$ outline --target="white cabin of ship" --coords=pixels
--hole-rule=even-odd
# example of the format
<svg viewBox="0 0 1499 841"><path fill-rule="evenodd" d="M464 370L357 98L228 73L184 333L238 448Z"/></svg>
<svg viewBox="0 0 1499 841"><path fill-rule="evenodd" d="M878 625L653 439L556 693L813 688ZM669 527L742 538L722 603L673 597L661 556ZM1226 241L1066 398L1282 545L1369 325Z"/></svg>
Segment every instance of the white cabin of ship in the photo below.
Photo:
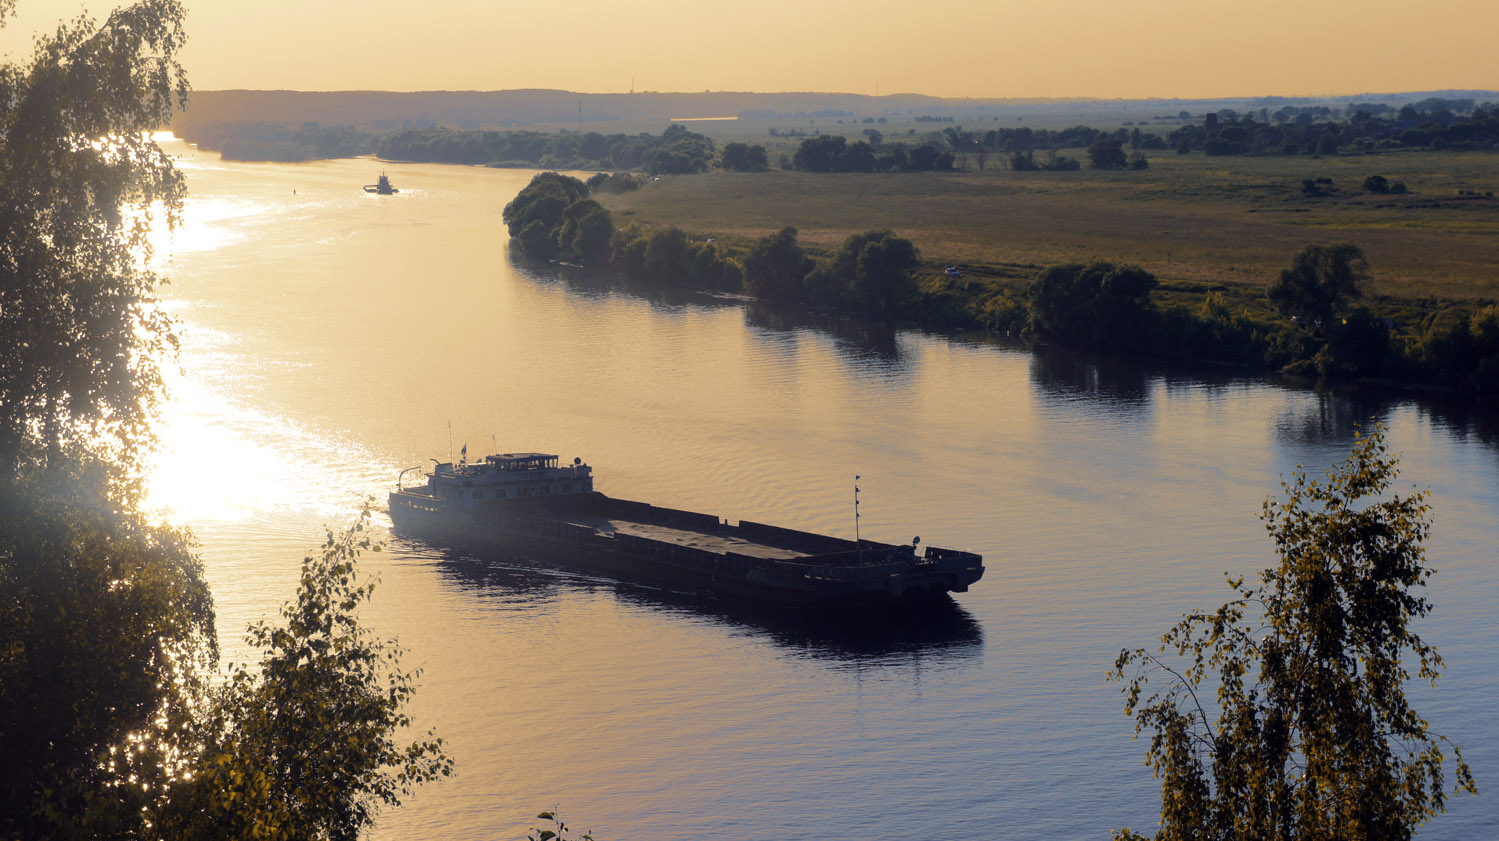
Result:
<svg viewBox="0 0 1499 841"><path fill-rule="evenodd" d="M427 493L449 508L476 508L487 503L587 493L593 490L590 466L577 459L571 464L559 466L557 455L540 453L491 454L476 462L439 463L428 477Z"/></svg>

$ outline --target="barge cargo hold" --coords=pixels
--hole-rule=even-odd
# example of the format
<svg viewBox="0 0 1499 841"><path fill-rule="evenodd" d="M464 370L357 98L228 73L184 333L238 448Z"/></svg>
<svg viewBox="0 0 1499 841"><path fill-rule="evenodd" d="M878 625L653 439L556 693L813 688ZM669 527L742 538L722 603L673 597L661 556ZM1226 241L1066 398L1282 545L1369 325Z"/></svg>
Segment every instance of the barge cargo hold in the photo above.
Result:
<svg viewBox="0 0 1499 841"><path fill-rule="evenodd" d="M928 547L849 540L746 521L733 524L714 516L618 499L593 491L592 468L578 460L559 467L557 455L538 453L490 455L477 462L439 463L420 485L399 487L389 495L389 513L398 532L449 542L477 544L629 580L750 601L791 605L898 602L963 592L983 575L982 557L974 553Z"/></svg>

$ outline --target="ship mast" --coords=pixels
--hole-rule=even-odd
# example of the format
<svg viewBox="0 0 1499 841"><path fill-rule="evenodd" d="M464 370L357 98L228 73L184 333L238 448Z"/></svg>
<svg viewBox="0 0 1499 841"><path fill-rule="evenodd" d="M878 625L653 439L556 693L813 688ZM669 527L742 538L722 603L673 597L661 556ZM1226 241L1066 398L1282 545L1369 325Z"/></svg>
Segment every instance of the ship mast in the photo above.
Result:
<svg viewBox="0 0 1499 841"><path fill-rule="evenodd" d="M856 545L859 541L859 497L860 489L857 483L861 477L856 473L853 491L854 491L853 498L855 525L855 531Z"/></svg>

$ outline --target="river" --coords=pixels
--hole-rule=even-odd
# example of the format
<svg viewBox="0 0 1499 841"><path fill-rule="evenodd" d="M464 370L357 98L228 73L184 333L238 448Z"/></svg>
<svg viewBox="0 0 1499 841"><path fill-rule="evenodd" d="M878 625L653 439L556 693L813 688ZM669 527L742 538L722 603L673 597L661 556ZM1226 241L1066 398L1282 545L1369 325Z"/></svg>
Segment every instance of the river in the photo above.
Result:
<svg viewBox="0 0 1499 841"><path fill-rule="evenodd" d="M1103 840L1117 826L1152 830L1160 796L1107 671L1121 647L1151 644L1182 612L1226 601L1225 573L1254 573L1273 561L1259 506L1298 463L1320 472L1347 457L1357 425L1385 424L1401 463L1400 486L1430 488L1436 528L1428 544L1434 612L1418 629L1449 661L1441 684L1411 692L1435 728L1463 746L1483 791L1499 785L1499 631L1495 528L1499 505L1499 416L1396 395L1325 395L1225 373L1174 372L1030 351L982 337L951 337L770 313L734 300L649 298L510 264L500 211L533 173L450 166L385 165L399 195L364 195L383 167L368 159L296 164L232 164L168 140L191 189L181 228L162 244L163 300L181 323L183 372L173 380L150 499L197 533L228 661L248 657L241 630L294 595L300 559L394 483L399 470L456 452L543 451L593 464L599 489L616 496L842 535L853 534L852 481L859 479L863 536L980 551L987 575L945 608L856 628L760 616L516 559L471 556L388 537L387 552L365 555L364 569L382 580L366 621L379 634L397 638L424 673L412 712L446 739L459 772L382 816L374 839L520 839L545 808L602 840L959 837ZM1487 797L1462 797L1418 835L1425 840L1495 836L1499 811Z"/></svg>

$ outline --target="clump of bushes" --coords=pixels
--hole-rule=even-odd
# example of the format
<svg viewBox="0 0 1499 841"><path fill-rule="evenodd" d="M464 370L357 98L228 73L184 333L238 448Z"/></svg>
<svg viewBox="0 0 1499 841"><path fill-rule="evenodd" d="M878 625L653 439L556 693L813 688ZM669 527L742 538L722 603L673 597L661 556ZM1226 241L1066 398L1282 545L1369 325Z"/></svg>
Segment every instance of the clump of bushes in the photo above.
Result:
<svg viewBox="0 0 1499 841"><path fill-rule="evenodd" d="M585 184L590 193L610 193L617 194L633 191L640 188L642 180L627 173L610 173L600 172L588 178Z"/></svg>
<svg viewBox="0 0 1499 841"><path fill-rule="evenodd" d="M739 266L728 253L711 240L694 240L679 228L670 226L652 231L633 227L615 231L609 245L609 265L630 279L641 283L664 288L727 291L738 291L742 284Z"/></svg>
<svg viewBox="0 0 1499 841"><path fill-rule="evenodd" d="M811 260L795 239L797 230L788 227L753 243L743 262L745 288L750 294L770 300L821 306L887 315L907 314L918 294L914 273L919 264L919 255L913 243L887 230L873 231L850 236L836 253L821 262Z"/></svg>
<svg viewBox="0 0 1499 841"><path fill-rule="evenodd" d="M739 142L725 144L720 154L719 165L723 170L743 172L760 172L768 170L769 166L767 153L764 147L760 145L751 145Z"/></svg>
<svg viewBox="0 0 1499 841"><path fill-rule="evenodd" d="M1376 194L1384 194L1388 193L1401 194L1408 192L1406 186L1402 181L1392 182L1380 175L1370 175L1363 182L1362 186L1364 190Z"/></svg>

